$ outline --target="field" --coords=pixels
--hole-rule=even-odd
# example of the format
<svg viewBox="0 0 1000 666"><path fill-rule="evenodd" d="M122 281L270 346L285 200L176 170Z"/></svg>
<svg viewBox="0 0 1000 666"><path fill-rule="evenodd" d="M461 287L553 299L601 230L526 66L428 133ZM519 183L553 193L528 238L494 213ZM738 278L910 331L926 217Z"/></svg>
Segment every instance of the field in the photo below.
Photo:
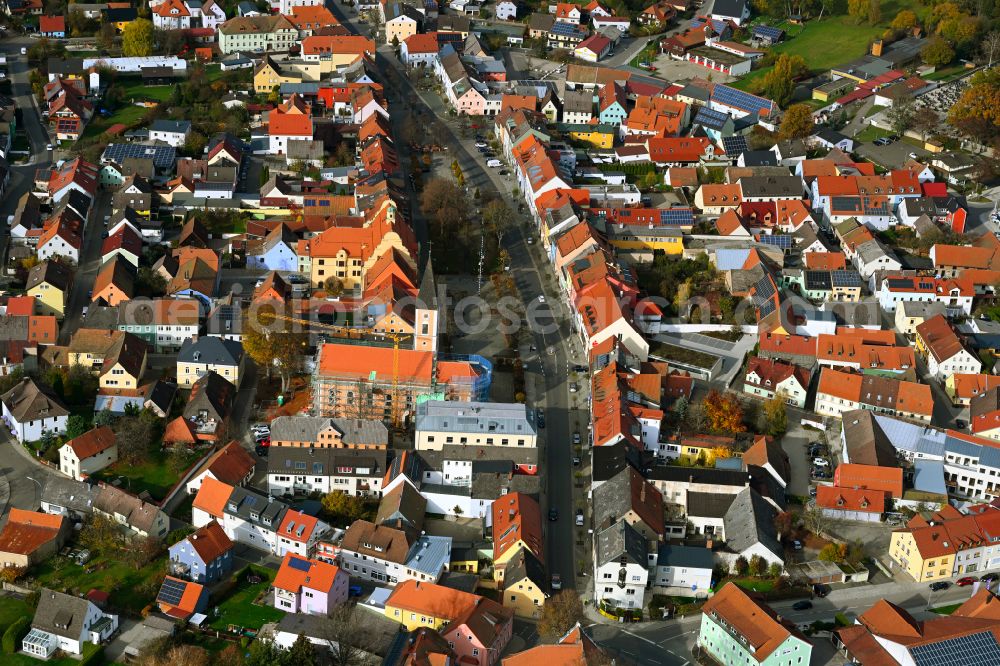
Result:
<svg viewBox="0 0 1000 666"><path fill-rule="evenodd" d="M809 21L803 27L780 22L770 24L786 30L785 40L773 47L773 53L780 54L799 55L803 57L811 71L815 74L825 71L834 66L864 55L869 41L883 32L885 26L873 26L865 24L856 24L850 16L837 16L817 21ZM757 89L770 67L755 70L732 85L743 90L752 91ZM891 21L896 12L895 2L883 3L882 14L886 22Z"/></svg>

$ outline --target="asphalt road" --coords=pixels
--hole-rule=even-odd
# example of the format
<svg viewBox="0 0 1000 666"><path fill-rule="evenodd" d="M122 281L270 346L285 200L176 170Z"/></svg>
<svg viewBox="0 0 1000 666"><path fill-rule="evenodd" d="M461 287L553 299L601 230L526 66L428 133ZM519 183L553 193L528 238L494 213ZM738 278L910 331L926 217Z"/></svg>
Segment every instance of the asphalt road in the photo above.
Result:
<svg viewBox="0 0 1000 666"><path fill-rule="evenodd" d="M12 95L16 107L21 113L20 126L24 128L30 141L31 157L27 164L10 164L10 181L0 203L0 220L5 226L7 217L16 213L18 202L23 195L33 189L34 174L37 169L50 167L51 163L51 154L46 149L49 139L46 129L42 126L37 108L32 98L28 76L31 69L25 56L20 55L20 48L31 43L27 38L3 40L0 44L0 51L6 55L8 60L8 72L12 85ZM0 265L6 265L9 239L9 233L2 233L0 237Z"/></svg>
<svg viewBox="0 0 1000 666"><path fill-rule="evenodd" d="M558 520L547 523L546 554L549 571L560 575L565 588L576 588L576 566L574 546L571 433L577 430L580 413L573 409L568 379L568 365L582 361L582 357L571 358L573 343L579 349L578 339L571 333L569 321L544 261L537 252L538 244L526 245L528 229L525 216L518 216L518 221L505 236L504 243L512 259L511 270L529 318L534 317L533 338L538 349L553 352L541 354L539 361L529 365L528 381L536 383L535 406L545 408L547 428L544 433L545 485L541 508L547 514L550 507L558 508L560 516ZM413 87L389 46L383 45L379 50L377 60L380 71L395 73L394 84L401 89L389 89L390 115L395 125L404 113L430 113L444 126L450 158L458 160L470 191L479 188L484 197L491 191L501 193L514 210L518 202L511 197L512 182L485 166L485 161L475 149L473 138L462 138L441 98L433 93L422 93ZM367 32L336 3L328 0L327 7L343 22L359 33ZM427 237L419 215L415 215L415 231L419 240ZM407 164L405 147L401 146L401 163ZM546 302L540 303L537 298L543 294Z"/></svg>

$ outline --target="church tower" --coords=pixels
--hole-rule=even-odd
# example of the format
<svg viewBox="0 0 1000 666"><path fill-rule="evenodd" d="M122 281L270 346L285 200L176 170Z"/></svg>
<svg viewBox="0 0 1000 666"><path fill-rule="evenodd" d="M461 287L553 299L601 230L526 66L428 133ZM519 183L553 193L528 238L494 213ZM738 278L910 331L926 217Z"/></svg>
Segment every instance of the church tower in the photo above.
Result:
<svg viewBox="0 0 1000 666"><path fill-rule="evenodd" d="M414 350L419 351L430 351L436 353L438 349L438 340L440 319L441 315L430 255L428 255L421 279L417 298L418 302L415 311Z"/></svg>

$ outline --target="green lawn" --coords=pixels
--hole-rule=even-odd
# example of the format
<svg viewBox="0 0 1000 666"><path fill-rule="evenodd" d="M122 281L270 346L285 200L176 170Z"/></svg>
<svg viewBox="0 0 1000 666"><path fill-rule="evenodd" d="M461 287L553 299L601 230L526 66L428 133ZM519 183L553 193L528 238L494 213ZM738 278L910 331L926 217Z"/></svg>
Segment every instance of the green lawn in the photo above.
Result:
<svg viewBox="0 0 1000 666"><path fill-rule="evenodd" d="M23 615L27 615L31 614L26 603L18 598L4 596L0 598L0 632L4 631L14 620Z"/></svg>
<svg viewBox="0 0 1000 666"><path fill-rule="evenodd" d="M958 64L952 66L939 69L932 73L925 76L924 78L928 80L942 82L948 81L957 78L967 71L963 64Z"/></svg>
<svg viewBox="0 0 1000 666"><path fill-rule="evenodd" d="M168 463L168 456L161 451L150 452L145 461L138 465L129 465L121 462L104 469L99 475L102 479L111 480L120 477L124 478L121 487L136 495L140 494L144 491L148 491L151 497L158 501L163 499L180 478L179 474L173 471ZM198 458L198 454L192 454L188 464L192 464Z"/></svg>
<svg viewBox="0 0 1000 666"><path fill-rule="evenodd" d="M884 27L856 23L847 15L825 18L821 21L809 21L803 26L796 26L783 22L767 22L786 31L786 39L771 49L775 54L802 55L813 74L819 73L865 54L869 39L882 34ZM755 70L731 85L744 90L753 91L763 79L770 67ZM890 22L897 11L889 8L895 2L883 4L882 15Z"/></svg>
<svg viewBox="0 0 1000 666"><path fill-rule="evenodd" d="M717 591L725 585L729 583L733 583L745 590L759 592L770 592L774 587L774 580L767 578L749 578L727 578L717 583L713 591Z"/></svg>
<svg viewBox="0 0 1000 666"><path fill-rule="evenodd" d="M950 615L962 605L962 603L956 603L931 609L930 608L931 612L941 615Z"/></svg>
<svg viewBox="0 0 1000 666"><path fill-rule="evenodd" d="M89 123L84 131L82 138L84 139L98 137L105 131L116 124L122 124L129 127L139 122L147 113L148 109L132 105L128 105L120 108L108 118L97 116Z"/></svg>
<svg viewBox="0 0 1000 666"><path fill-rule="evenodd" d="M92 588L110 592L110 606L136 614L154 600L165 573L167 558L165 554L138 570L125 563L99 557L82 567L65 557L55 556L38 565L28 573L42 585L58 591L85 594Z"/></svg>
<svg viewBox="0 0 1000 666"><path fill-rule="evenodd" d="M123 86L124 92L124 98L127 102L136 101L151 100L159 102L163 102L170 98L173 90L173 86L165 85L155 86L143 85L140 79Z"/></svg>
<svg viewBox="0 0 1000 666"><path fill-rule="evenodd" d="M280 620L286 613L267 605L258 605L253 603L258 596L269 588L276 572L262 567L253 567L253 573L261 577L261 583L249 584L244 580L237 580L232 594L222 602L212 599L211 604L218 607L219 615L210 622L211 629L228 630L230 624L254 630L259 629L264 623ZM265 602L270 603L271 599L266 597Z"/></svg>

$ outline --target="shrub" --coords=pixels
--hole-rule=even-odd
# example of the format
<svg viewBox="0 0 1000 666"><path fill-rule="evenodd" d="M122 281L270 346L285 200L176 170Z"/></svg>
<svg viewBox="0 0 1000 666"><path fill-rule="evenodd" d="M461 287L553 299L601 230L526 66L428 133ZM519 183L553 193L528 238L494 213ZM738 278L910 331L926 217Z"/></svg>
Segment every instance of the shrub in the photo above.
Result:
<svg viewBox="0 0 1000 666"><path fill-rule="evenodd" d="M21 616L8 627L0 640L0 646L4 654L14 654L19 648L21 641L28 632L30 628L31 618L27 616Z"/></svg>

